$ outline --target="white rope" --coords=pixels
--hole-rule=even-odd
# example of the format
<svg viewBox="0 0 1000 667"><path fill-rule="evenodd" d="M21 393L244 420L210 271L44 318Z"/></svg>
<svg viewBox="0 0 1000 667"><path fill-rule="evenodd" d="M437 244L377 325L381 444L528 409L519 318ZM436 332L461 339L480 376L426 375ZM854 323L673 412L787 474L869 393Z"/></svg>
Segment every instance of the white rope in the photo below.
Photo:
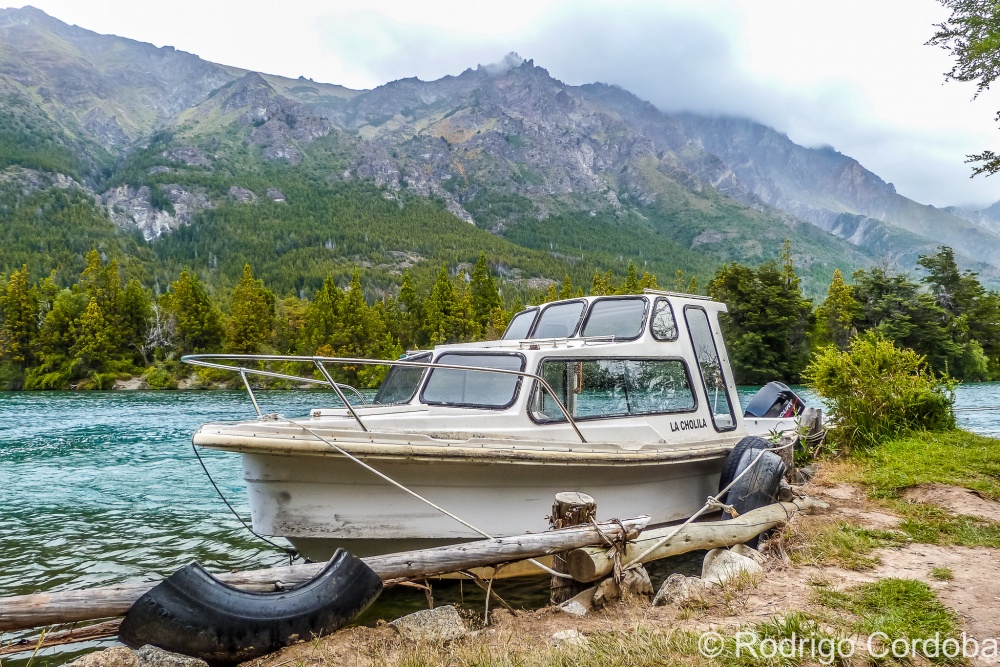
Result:
<svg viewBox="0 0 1000 667"><path fill-rule="evenodd" d="M419 494L358 458L303 424L293 420L286 420L291 424L299 427L334 449L339 453L367 470L436 510L455 520L473 531L489 539L496 539L491 535L458 516ZM570 575L558 572L533 559L526 560L551 575L561 578L572 579Z"/></svg>
<svg viewBox="0 0 1000 667"><path fill-rule="evenodd" d="M764 455L764 453L778 451L792 446L797 441L793 440L783 446L761 450L757 457L724 488L720 490L716 496L709 496L705 504L695 513L672 531L645 550L626 564L622 569L632 569L642 565L642 559L672 539L683 529L708 510L714 508L727 509L730 513L734 512L731 505L727 505L718 500L717 497L729 491L731 487L752 469Z"/></svg>

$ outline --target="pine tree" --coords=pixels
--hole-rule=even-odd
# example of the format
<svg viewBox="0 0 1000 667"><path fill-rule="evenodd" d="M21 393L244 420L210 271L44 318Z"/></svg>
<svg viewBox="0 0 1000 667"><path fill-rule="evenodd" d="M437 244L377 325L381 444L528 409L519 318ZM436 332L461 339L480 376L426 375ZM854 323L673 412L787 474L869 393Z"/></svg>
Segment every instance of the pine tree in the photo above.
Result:
<svg viewBox="0 0 1000 667"><path fill-rule="evenodd" d="M421 323L422 319L422 304L413 285L409 271L405 271L403 276L397 303L401 311L398 318L398 329L396 333L401 344L406 348L416 347L427 340L422 341Z"/></svg>
<svg viewBox="0 0 1000 667"><path fill-rule="evenodd" d="M233 290L230 316L226 330L227 341L225 351L240 354L257 354L272 339L274 327L275 296L264 287L262 281L254 279L250 265L245 263L242 277Z"/></svg>
<svg viewBox="0 0 1000 667"><path fill-rule="evenodd" d="M173 325L176 346L181 354L186 354L218 351L221 346L223 334L219 313L195 274L185 270L171 286L171 293L164 298L164 304L174 320Z"/></svg>
<svg viewBox="0 0 1000 667"><path fill-rule="evenodd" d="M131 279L121 296L120 318L121 322L121 340L122 350L148 364L151 348L147 347L151 322L153 318L152 302L150 296L137 280Z"/></svg>
<svg viewBox="0 0 1000 667"><path fill-rule="evenodd" d="M75 358L86 368L96 372L103 370L113 350L113 345L110 337L108 324L99 304L97 297L93 295L78 322L76 339L72 351Z"/></svg>
<svg viewBox="0 0 1000 667"><path fill-rule="evenodd" d="M564 278L560 288L558 298L561 299L568 299L574 297L574 289L569 275L564 273Z"/></svg>
<svg viewBox="0 0 1000 667"><path fill-rule="evenodd" d="M446 265L442 265L430 295L423 305L423 316L422 329L425 333L430 344L437 345L448 341L451 330L451 316L455 308L455 301L454 288L449 278Z"/></svg>
<svg viewBox="0 0 1000 667"><path fill-rule="evenodd" d="M634 263L630 261L627 274L625 279L618 291L619 294L637 294L641 292L640 283Z"/></svg>
<svg viewBox="0 0 1000 667"><path fill-rule="evenodd" d="M833 344L842 350L846 350L851 338L855 334L854 320L860 306L853 296L851 288L845 282L841 271L838 267L834 272L831 283L828 289L826 299L816 312L820 338L822 342Z"/></svg>
<svg viewBox="0 0 1000 667"><path fill-rule="evenodd" d="M328 275L312 301L306 308L303 327L299 335L299 349L302 354L311 355L316 354L318 350L324 346L334 346L336 336L341 326L340 321L342 313L343 294L334 281L332 275Z"/></svg>
<svg viewBox="0 0 1000 667"><path fill-rule="evenodd" d="M488 269L485 253L481 253L472 273L470 283L472 306L474 317L481 330L485 330L490 324L497 310L502 308L500 296L495 283Z"/></svg>
<svg viewBox="0 0 1000 667"><path fill-rule="evenodd" d="M21 270L12 272L4 289L0 294L0 314L2 321L0 328L0 358L13 364L22 370L33 363L38 342L39 328L38 320L39 302L37 289L29 284L27 266L22 266Z"/></svg>

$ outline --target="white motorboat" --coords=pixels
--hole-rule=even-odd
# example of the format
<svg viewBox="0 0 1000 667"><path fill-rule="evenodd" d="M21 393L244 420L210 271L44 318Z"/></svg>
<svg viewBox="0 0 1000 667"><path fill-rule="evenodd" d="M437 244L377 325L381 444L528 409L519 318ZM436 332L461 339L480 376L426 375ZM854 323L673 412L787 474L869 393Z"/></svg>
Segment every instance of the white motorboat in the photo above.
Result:
<svg viewBox="0 0 1000 667"><path fill-rule="evenodd" d="M600 519L650 515L652 524L683 520L698 510L717 489L725 456L747 432L718 319L726 306L703 297L649 290L641 295L585 297L552 302L515 315L501 340L440 346L390 362L317 357L198 355L184 358L188 363L240 371L253 399L248 373L285 377L245 361L302 361L314 364L320 378L303 378L333 388L340 405L315 409L303 420L259 413L256 420L202 425L193 437L195 446L241 453L255 532L287 538L301 553L315 560L327 558L338 545L360 555L426 547L466 540L544 530L554 494L577 490L596 498ZM359 392L333 382L327 366L365 363L391 366L373 401L363 403Z"/></svg>

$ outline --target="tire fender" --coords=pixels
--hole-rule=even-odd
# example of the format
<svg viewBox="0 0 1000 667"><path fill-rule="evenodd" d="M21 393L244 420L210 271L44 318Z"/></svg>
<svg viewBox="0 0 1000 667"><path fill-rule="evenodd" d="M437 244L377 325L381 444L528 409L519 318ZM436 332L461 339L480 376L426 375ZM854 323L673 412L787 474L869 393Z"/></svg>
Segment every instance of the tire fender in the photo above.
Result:
<svg viewBox="0 0 1000 667"><path fill-rule="evenodd" d="M753 449L745 449L740 460L737 475L751 465L756 458L761 457L746 474L735 482L727 494L727 502L741 515L752 510L768 505L775 501L781 480L787 468L780 456L772 451L764 451ZM759 542L759 535L746 542L747 546L756 548ZM724 510L721 515L723 520L733 518Z"/></svg>
<svg viewBox="0 0 1000 667"><path fill-rule="evenodd" d="M120 627L119 637L122 642L133 647L151 644L169 651L200 658L213 665L231 665L263 655L300 640L308 640L334 631L351 621L374 601L382 590L382 584L377 574L362 561L344 550L338 549L326 566L316 577L297 587L283 591L261 593L241 590L227 585L212 576L197 562L185 566L142 596L128 611Z"/></svg>

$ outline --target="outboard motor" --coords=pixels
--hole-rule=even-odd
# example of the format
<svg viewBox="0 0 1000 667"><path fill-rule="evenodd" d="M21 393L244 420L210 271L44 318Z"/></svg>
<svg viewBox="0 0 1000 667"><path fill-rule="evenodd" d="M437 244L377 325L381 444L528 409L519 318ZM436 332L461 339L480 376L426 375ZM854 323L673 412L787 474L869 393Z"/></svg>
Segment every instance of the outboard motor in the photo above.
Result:
<svg viewBox="0 0 1000 667"><path fill-rule="evenodd" d="M785 384L778 382L770 382L759 390L748 403L743 416L749 418L784 418L793 417L801 413L806 407L803 401Z"/></svg>

